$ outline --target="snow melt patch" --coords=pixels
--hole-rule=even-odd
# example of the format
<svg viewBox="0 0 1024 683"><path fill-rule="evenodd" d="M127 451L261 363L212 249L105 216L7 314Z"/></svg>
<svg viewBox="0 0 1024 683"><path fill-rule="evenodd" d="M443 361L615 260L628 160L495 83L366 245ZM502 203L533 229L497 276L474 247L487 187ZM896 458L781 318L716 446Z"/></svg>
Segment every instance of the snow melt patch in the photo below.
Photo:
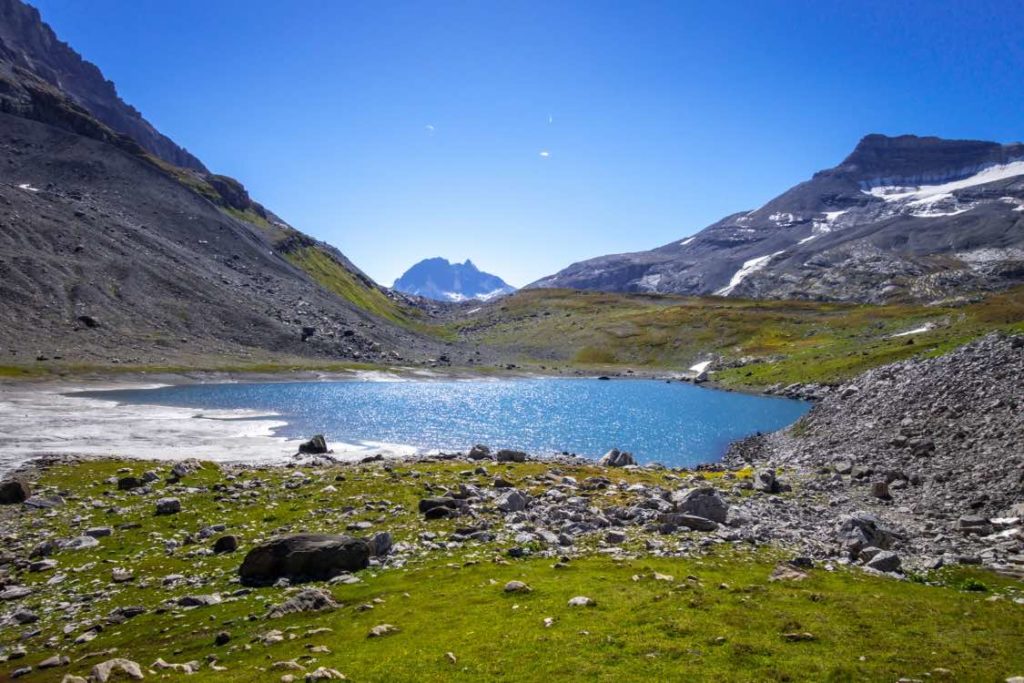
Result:
<svg viewBox="0 0 1024 683"><path fill-rule="evenodd" d="M694 240L696 236L692 236L686 239L685 239L679 243L679 246L685 246L689 244Z"/></svg>
<svg viewBox="0 0 1024 683"><path fill-rule="evenodd" d="M18 189L33 192L39 192L40 190L28 183L18 184Z"/></svg>
<svg viewBox="0 0 1024 683"><path fill-rule="evenodd" d="M902 337L927 332L935 328L935 323L927 323L920 327L891 335L892 338Z"/></svg>
<svg viewBox="0 0 1024 683"><path fill-rule="evenodd" d="M816 219L812 221L812 234L809 236L800 240L797 244L804 244L820 236L831 232L837 219L848 212L848 210L839 210L841 211L823 212L824 220Z"/></svg>
<svg viewBox="0 0 1024 683"><path fill-rule="evenodd" d="M716 291L715 294L721 296L727 296L749 275L762 269L776 256L782 254L786 250L782 250L767 255L751 259L743 263L741 267L732 277L728 285Z"/></svg>
<svg viewBox="0 0 1024 683"><path fill-rule="evenodd" d="M695 373L699 375L700 374L706 371L713 361L707 360L695 364L689 368L690 371Z"/></svg>
<svg viewBox="0 0 1024 683"><path fill-rule="evenodd" d="M874 187L863 192L890 202L916 200L954 192L964 189L1024 175L1024 161L1015 161L1006 164L994 165L984 169L966 178L937 185L925 185L908 187L894 186L882 186Z"/></svg>
<svg viewBox="0 0 1024 683"><path fill-rule="evenodd" d="M777 212L769 216L769 220L781 227L789 226L796 222L794 214L790 213Z"/></svg>

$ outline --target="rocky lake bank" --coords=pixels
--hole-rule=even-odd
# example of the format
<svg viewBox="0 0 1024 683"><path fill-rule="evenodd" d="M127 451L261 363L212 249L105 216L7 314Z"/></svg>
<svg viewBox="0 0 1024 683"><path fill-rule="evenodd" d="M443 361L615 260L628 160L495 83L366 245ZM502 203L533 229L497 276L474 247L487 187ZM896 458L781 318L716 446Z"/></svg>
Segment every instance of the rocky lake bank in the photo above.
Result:
<svg viewBox="0 0 1024 683"><path fill-rule="evenodd" d="M62 456L36 460L11 476L0 494L0 532L6 540L0 562L0 655L9 663L7 674L33 680L107 680L104 666L130 677L194 675L221 680L327 680L343 673L355 680L447 680L454 676L498 676L509 661L569 647L584 653L563 673L571 679L599 660L605 672L623 664L650 677L690 669L696 681L743 661L741 680L851 678L857 680L1001 680L1024 672L1024 656L1014 644L1024 622L1022 477L1024 345L1020 336L991 335L942 357L893 363L827 389L809 414L790 429L737 442L723 462L690 469L635 465L627 454L611 453L601 462L566 456L537 458L521 452L480 447L460 453L340 461L328 454L307 454L283 466ZM407 676L381 666L380 656L401 651L408 662ZM907 621L897 634L882 625L894 609ZM432 628L430 614L443 614L450 628ZM641 614L644 621L625 631L616 626ZM908 654L904 638L927 643ZM520 642L508 640L517 629L527 629Z"/></svg>

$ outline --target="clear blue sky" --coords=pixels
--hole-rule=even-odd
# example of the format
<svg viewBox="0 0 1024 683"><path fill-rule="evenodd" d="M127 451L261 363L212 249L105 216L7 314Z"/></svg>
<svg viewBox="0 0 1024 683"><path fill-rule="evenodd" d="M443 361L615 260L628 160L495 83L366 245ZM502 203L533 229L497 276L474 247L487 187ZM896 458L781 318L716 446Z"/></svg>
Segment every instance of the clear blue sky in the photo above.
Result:
<svg viewBox="0 0 1024 683"><path fill-rule="evenodd" d="M313 0L34 0L51 27L117 84L122 97L214 170L240 178L253 196L297 227L339 247L374 278L387 285L414 261L431 256L467 259L519 286L589 256L651 248L685 236L734 211L754 208L812 173L837 164L866 132L911 133L1007 141L1024 139L1024 5L1018 1L687 2L352 2Z"/></svg>

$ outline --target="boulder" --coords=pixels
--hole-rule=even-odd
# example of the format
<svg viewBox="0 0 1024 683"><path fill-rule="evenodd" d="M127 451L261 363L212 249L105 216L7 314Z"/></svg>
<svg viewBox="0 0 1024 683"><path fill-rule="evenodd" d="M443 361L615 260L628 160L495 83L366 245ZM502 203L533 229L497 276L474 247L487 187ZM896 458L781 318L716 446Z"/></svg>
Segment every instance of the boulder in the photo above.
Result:
<svg viewBox="0 0 1024 683"><path fill-rule="evenodd" d="M285 578L292 582L326 580L343 573L361 570L368 566L371 549L367 541L343 535L295 534L273 539L252 548L244 559L239 571L242 584L251 586L268 585L281 578Z"/></svg>
<svg viewBox="0 0 1024 683"><path fill-rule="evenodd" d="M202 465L197 459L188 459L175 463L171 470L173 476L179 479L183 478L187 475L202 469Z"/></svg>
<svg viewBox="0 0 1024 683"><path fill-rule="evenodd" d="M888 549L895 538L895 534L884 526L883 522L876 516L863 511L859 511L841 518L837 530L837 537L839 541L850 554L855 556L864 548L872 546L882 549Z"/></svg>
<svg viewBox="0 0 1024 683"><path fill-rule="evenodd" d="M468 457L473 460L491 459L491 452L489 446L478 444L472 447L468 453Z"/></svg>
<svg viewBox="0 0 1024 683"><path fill-rule="evenodd" d="M763 469L755 471L752 484L754 490L766 493L774 494L780 492L781 488L774 469Z"/></svg>
<svg viewBox="0 0 1024 683"><path fill-rule="evenodd" d="M516 489L506 489L498 498L496 502L497 509L504 513L518 512L524 510L527 505L527 498Z"/></svg>
<svg viewBox="0 0 1024 683"><path fill-rule="evenodd" d="M725 523L729 507L715 488L711 487L700 487L675 491L670 494L670 500L673 504L676 511L708 519L718 523Z"/></svg>
<svg viewBox="0 0 1024 683"><path fill-rule="evenodd" d="M18 478L14 478L0 482L0 504L13 504L22 503L31 496L31 491L29 485L24 481Z"/></svg>
<svg viewBox="0 0 1024 683"><path fill-rule="evenodd" d="M394 544L392 535L388 532L377 532L369 541L371 556L378 557L382 557L388 555L391 551Z"/></svg>
<svg viewBox="0 0 1024 683"><path fill-rule="evenodd" d="M967 515L959 518L957 523L957 527L963 534L984 536L993 533L994 527L987 517L976 515Z"/></svg>
<svg viewBox="0 0 1024 683"><path fill-rule="evenodd" d="M506 449L502 449L497 452L495 457L498 462L515 462L520 463L526 461L528 456L525 452Z"/></svg>
<svg viewBox="0 0 1024 683"><path fill-rule="evenodd" d="M268 618L276 618L295 613L306 612L315 612L335 609L338 605L332 594L325 590L317 589L305 589L292 596L284 602L271 608L268 612Z"/></svg>
<svg viewBox="0 0 1024 683"><path fill-rule="evenodd" d="M155 515L167 515L179 513L181 509L180 500L176 498L162 498L157 501Z"/></svg>
<svg viewBox="0 0 1024 683"><path fill-rule="evenodd" d="M215 542L212 549L214 553L218 554L234 552L238 547L238 540L237 536L231 535L226 535L218 538Z"/></svg>
<svg viewBox="0 0 1024 683"><path fill-rule="evenodd" d="M631 453L623 452L613 448L598 460L598 464L602 466L619 467L623 467L629 465L636 465L635 459Z"/></svg>
<svg viewBox="0 0 1024 683"><path fill-rule="evenodd" d="M874 554L872 558L866 562L866 566L872 569L882 572L894 572L899 570L901 565L901 561L898 555L894 552L882 550Z"/></svg>
<svg viewBox="0 0 1024 683"><path fill-rule="evenodd" d="M125 476L118 479L117 486L119 490L131 490L142 487L145 483L140 478L133 476Z"/></svg>
<svg viewBox="0 0 1024 683"><path fill-rule="evenodd" d="M871 491L871 495L882 500L890 500L892 497L890 492L888 483L883 480L872 482Z"/></svg>
<svg viewBox="0 0 1024 683"><path fill-rule="evenodd" d="M310 439L310 440L299 445L298 450L299 454L325 454L329 452L325 438L322 434L317 434Z"/></svg>
<svg viewBox="0 0 1024 683"><path fill-rule="evenodd" d="M95 665L92 669L90 679L96 683L106 683L111 680L117 680L120 678L127 678L133 680L144 680L144 675L140 665L133 661L122 658L115 658Z"/></svg>

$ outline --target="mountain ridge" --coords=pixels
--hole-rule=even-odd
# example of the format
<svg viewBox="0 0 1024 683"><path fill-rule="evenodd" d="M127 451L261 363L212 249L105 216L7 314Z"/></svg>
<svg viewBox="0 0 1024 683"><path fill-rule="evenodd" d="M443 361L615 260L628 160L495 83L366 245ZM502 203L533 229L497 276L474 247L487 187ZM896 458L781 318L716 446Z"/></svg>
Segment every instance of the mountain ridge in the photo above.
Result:
<svg viewBox="0 0 1024 683"><path fill-rule="evenodd" d="M902 297L919 300L1001 288L1024 280L1024 174L1024 145L973 141L954 141L908 135L891 137L875 134L865 136L839 166L821 171L754 210L734 213L689 237L646 251L603 256L578 262L527 287L561 287L615 291L838 300L878 302ZM901 194L893 184L918 183Z"/></svg>

